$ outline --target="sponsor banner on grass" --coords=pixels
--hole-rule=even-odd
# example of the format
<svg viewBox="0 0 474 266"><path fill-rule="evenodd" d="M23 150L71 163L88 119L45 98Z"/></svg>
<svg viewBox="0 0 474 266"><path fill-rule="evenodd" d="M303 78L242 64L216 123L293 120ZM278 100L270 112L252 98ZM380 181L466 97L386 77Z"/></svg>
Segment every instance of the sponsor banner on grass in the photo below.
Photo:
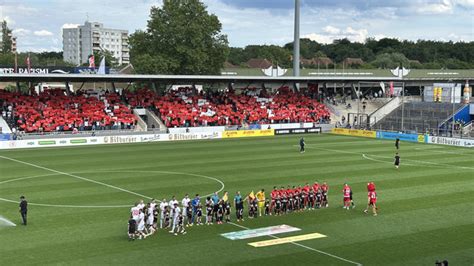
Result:
<svg viewBox="0 0 474 266"><path fill-rule="evenodd" d="M316 233L309 233L311 234L307 234L281 238L274 239L268 240L249 243L247 244L254 247L264 247L276 245L301 241L320 238L324 238L328 236L322 234Z"/></svg>
<svg viewBox="0 0 474 266"><path fill-rule="evenodd" d="M282 224L284 225L273 226L261 228L245 230L232 232L221 234L222 236L231 240L237 240L253 238L258 237L278 234L297 231L301 230L302 229Z"/></svg>
<svg viewBox="0 0 474 266"><path fill-rule="evenodd" d="M233 138L250 137L267 136L271 136L275 135L274 129L267 129L265 130L240 130L224 131L222 134L222 138Z"/></svg>
<svg viewBox="0 0 474 266"><path fill-rule="evenodd" d="M321 133L322 131L321 127L317 127L315 128L303 128L285 129L275 129L274 131L275 135L297 134L314 133Z"/></svg>
<svg viewBox="0 0 474 266"><path fill-rule="evenodd" d="M355 136L363 137L376 138L376 131L363 130L359 130L342 128L333 128L331 131L331 133L340 135Z"/></svg>
<svg viewBox="0 0 474 266"><path fill-rule="evenodd" d="M474 148L474 140L472 139L464 139L452 138L444 137L432 136L428 136L427 138L427 142L433 144L439 144L453 146Z"/></svg>
<svg viewBox="0 0 474 266"><path fill-rule="evenodd" d="M425 142L425 138L424 135L414 134L401 133L395 132L377 131L376 136L378 137L377 138L394 140L398 138L402 141L417 142Z"/></svg>

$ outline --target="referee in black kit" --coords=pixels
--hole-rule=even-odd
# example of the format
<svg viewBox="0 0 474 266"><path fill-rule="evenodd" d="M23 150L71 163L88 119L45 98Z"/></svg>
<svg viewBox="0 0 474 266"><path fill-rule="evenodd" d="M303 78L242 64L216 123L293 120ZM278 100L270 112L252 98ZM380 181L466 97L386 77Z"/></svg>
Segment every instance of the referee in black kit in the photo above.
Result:
<svg viewBox="0 0 474 266"><path fill-rule="evenodd" d="M21 196L20 198L19 211L21 214L22 219L23 221L23 225L27 226L27 206L28 204L24 196Z"/></svg>
<svg viewBox="0 0 474 266"><path fill-rule="evenodd" d="M305 151L305 142L303 137L301 137L299 142L300 144L300 153L304 153Z"/></svg>

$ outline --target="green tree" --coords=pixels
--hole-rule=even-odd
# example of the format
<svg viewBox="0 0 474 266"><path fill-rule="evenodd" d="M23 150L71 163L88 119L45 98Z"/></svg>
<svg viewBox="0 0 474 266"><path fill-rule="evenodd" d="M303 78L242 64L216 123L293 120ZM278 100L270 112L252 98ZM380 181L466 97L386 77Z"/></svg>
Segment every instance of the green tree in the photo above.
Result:
<svg viewBox="0 0 474 266"><path fill-rule="evenodd" d="M377 55L376 59L372 62L370 63L374 66L380 68L384 68L382 69L388 68L392 69L402 65L403 66L409 68L409 60L403 54L399 53L383 53L378 55Z"/></svg>
<svg viewBox="0 0 474 266"><path fill-rule="evenodd" d="M228 43L226 35L221 34L222 25L216 16L207 12L205 5L198 0L165 0L162 7L152 7L146 31L138 31L131 35L130 40L131 52L131 61L137 73L157 74L219 74L228 54Z"/></svg>
<svg viewBox="0 0 474 266"><path fill-rule="evenodd" d="M245 53L243 48L230 47L227 61L233 64L234 65L241 65L248 60Z"/></svg>
<svg viewBox="0 0 474 266"><path fill-rule="evenodd" d="M105 49L104 50L96 51L94 51L94 58L96 67L98 67L100 64L103 57L105 57L105 63L106 67L110 67L113 68L118 66L118 60L113 56L112 52L109 51Z"/></svg>
<svg viewBox="0 0 474 266"><path fill-rule="evenodd" d="M3 54L7 54L12 52L12 45L11 34L12 32L8 27L6 20L3 20L2 25L2 36L1 51Z"/></svg>

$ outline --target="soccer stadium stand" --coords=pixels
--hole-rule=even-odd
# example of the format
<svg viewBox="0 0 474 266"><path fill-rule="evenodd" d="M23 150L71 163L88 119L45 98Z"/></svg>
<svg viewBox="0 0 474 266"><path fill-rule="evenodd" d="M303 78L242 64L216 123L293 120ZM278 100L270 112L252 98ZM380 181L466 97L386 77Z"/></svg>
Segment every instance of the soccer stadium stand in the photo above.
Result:
<svg viewBox="0 0 474 266"><path fill-rule="evenodd" d="M225 92L204 92L187 87L183 87L176 90L169 91L165 96L159 96L151 90L143 89L133 92L129 91L124 94L132 107L152 107L165 123L167 127L175 127L214 126L252 124L273 123L308 122L322 122L329 119L330 113L326 106L302 94L293 92L289 87L281 87L274 95L270 95L266 90L252 88L240 90L240 94L232 90Z"/></svg>
<svg viewBox="0 0 474 266"><path fill-rule="evenodd" d="M24 95L20 93L0 90L0 102L2 109L2 114L11 127L28 133L36 132L71 131L75 130L130 129L134 127L136 119L129 108L120 102L120 97L118 94L105 91L88 91L84 93L78 93L74 95L66 95L64 90L56 89L46 90L38 94Z"/></svg>
<svg viewBox="0 0 474 266"><path fill-rule="evenodd" d="M452 116L452 111L453 107L451 103L416 102L404 103L404 124L403 126L404 130L408 130L415 131L419 133L424 133L428 131L433 133L436 132L438 127L447 119ZM402 106L399 107L375 124L375 129L396 130L401 130L402 112ZM458 110L463 104L455 104L455 110Z"/></svg>
<svg viewBox="0 0 474 266"><path fill-rule="evenodd" d="M163 121L167 127L217 126L274 123L315 122L327 122L330 118L330 112L326 106L311 98L300 93L293 92L289 87L280 87L274 95L264 89L248 88L236 91L232 90L224 92L213 91L209 92L199 91L189 87L182 87L176 90L171 90L162 96L152 90L146 88L133 91L127 90L123 92L123 99L119 94L106 91L97 91L93 90L67 95L64 90L58 89L46 90L38 94L26 95L16 92L0 90L0 104L3 116L11 128L28 133L99 130L122 129L131 129L136 125L137 119L130 108L142 107L153 110Z"/></svg>

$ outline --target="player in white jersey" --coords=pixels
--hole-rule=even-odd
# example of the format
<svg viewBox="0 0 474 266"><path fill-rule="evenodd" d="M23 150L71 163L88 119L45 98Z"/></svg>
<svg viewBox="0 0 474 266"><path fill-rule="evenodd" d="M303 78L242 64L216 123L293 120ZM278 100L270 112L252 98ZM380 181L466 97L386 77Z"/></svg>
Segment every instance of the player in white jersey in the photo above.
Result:
<svg viewBox="0 0 474 266"><path fill-rule="evenodd" d="M138 236L139 234L139 239L146 238L147 235L145 233L145 216L142 210L140 208L139 219L137 228Z"/></svg>
<svg viewBox="0 0 474 266"><path fill-rule="evenodd" d="M154 227L152 228L156 230L157 226L157 214L158 216L157 208L157 204L155 199L152 199L150 203L149 204L148 209L149 215L151 214L153 219L153 223L149 225ZM148 218L150 219L149 216Z"/></svg>
<svg viewBox="0 0 474 266"><path fill-rule="evenodd" d="M139 209L144 210L145 204L143 200L140 200L139 204L137 206Z"/></svg>
<svg viewBox="0 0 474 266"><path fill-rule="evenodd" d="M178 203L175 203L174 208L173 210L172 208L172 220L173 218L172 228L169 232L173 234L178 225L179 219L178 219L181 212L181 210L178 205Z"/></svg>
<svg viewBox="0 0 474 266"><path fill-rule="evenodd" d="M161 202L159 206L160 210L160 228L163 228L164 223L165 219L165 211L166 209L169 205L167 201L166 202L166 198L164 198L162 202Z"/></svg>
<svg viewBox="0 0 474 266"><path fill-rule="evenodd" d="M155 227L154 214L154 210L150 207L150 203L149 203L146 210L146 226L147 236L151 235L156 231Z"/></svg>
<svg viewBox="0 0 474 266"><path fill-rule="evenodd" d="M152 208L151 207L150 203L147 204L146 213L146 225L149 227L153 226L154 222L154 209Z"/></svg>
<svg viewBox="0 0 474 266"><path fill-rule="evenodd" d="M182 208L182 214L183 218L186 217L187 217L187 209L189 205L189 204L191 201L191 199L190 199L188 194L185 194L185 196L182 200L181 202ZM190 223L190 221L186 221L189 223Z"/></svg>
<svg viewBox="0 0 474 266"><path fill-rule="evenodd" d="M182 208L183 215L186 215L186 209L188 206L190 201L191 201L188 194L187 193L183 199L182 199L181 203L183 210Z"/></svg>
<svg viewBox="0 0 474 266"><path fill-rule="evenodd" d="M172 210L176 207L174 206L177 206L178 202L175 197L174 195L170 201L169 200L169 205Z"/></svg>
<svg viewBox="0 0 474 266"><path fill-rule="evenodd" d="M134 203L136 204L131 208L131 214L132 218L137 222L138 225L139 220L139 216L140 210L138 206L138 203Z"/></svg>
<svg viewBox="0 0 474 266"><path fill-rule="evenodd" d="M153 212L156 208L157 204L155 199L152 199L150 203L149 208L153 209L152 210Z"/></svg>

